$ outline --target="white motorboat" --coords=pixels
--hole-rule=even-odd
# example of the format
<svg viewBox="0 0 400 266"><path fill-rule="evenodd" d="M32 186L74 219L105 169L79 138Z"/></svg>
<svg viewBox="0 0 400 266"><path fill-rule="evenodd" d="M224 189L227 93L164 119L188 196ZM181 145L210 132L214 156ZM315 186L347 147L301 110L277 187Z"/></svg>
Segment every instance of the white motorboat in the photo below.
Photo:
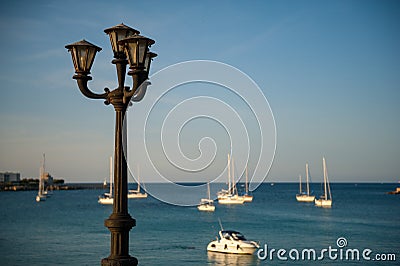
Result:
<svg viewBox="0 0 400 266"><path fill-rule="evenodd" d="M252 255L259 247L258 243L254 241L250 241L245 238L240 232L229 230L223 230L219 231L219 237L215 240L210 242L207 247L207 251L224 253L243 254L247 254Z"/></svg>
<svg viewBox="0 0 400 266"><path fill-rule="evenodd" d="M323 158L323 163L324 181L324 195L322 195L319 199L315 199L315 205L319 207L328 207L328 208L332 206L332 197L329 182L328 178L328 174L326 164L325 158Z"/></svg>
<svg viewBox="0 0 400 266"><path fill-rule="evenodd" d="M140 181L139 168L138 170L138 176L137 185L138 185L136 190L128 190L128 196L127 194L128 199L134 199L147 198L148 196L149 195L145 192L142 193L141 190Z"/></svg>
<svg viewBox="0 0 400 266"><path fill-rule="evenodd" d="M199 211L211 211L211 212L215 211L214 201L211 199L210 194L210 187L208 182L207 184L208 198L205 198L201 199L200 203L197 207Z"/></svg>
<svg viewBox="0 0 400 266"><path fill-rule="evenodd" d="M105 193L98 197L98 203L103 204L113 204L113 184L112 180L113 174L112 161L112 157L110 157L110 189L109 193Z"/></svg>
<svg viewBox="0 0 400 266"><path fill-rule="evenodd" d="M302 192L302 188L301 175L299 177L299 194L296 195L296 197L297 201L302 202L314 202L315 198L315 196L314 195L310 195L309 182L309 172L308 163L306 163L306 182L307 192Z"/></svg>

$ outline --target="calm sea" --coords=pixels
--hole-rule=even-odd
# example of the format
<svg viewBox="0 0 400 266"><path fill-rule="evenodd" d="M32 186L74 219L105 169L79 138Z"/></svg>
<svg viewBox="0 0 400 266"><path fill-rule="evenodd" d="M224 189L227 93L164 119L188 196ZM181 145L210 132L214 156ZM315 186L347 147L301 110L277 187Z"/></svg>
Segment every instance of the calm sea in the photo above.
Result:
<svg viewBox="0 0 400 266"><path fill-rule="evenodd" d="M298 188L298 184L278 183L273 185L265 183L254 192L254 202L238 206L224 206L216 204L216 211L212 213L199 212L195 207L179 207L163 203L153 198L129 200L129 212L137 221L137 226L130 231L130 254L138 258L140 265L306 265L310 264L317 265L400 265L400 195L388 195L387 192L395 189L397 184L331 184L334 203L331 209L318 208L311 204L296 202L295 197ZM113 207L99 205L96 198L103 190L76 190L72 191L55 191L52 197L43 202L35 202L35 191L0 192L0 265L100 265L101 258L109 256L110 234L103 222L111 213ZM228 255L206 252L206 245L215 238L220 228L218 218L222 221L223 228L241 231L247 238L258 241L264 249L266 244L269 252L273 249L284 249L287 261L279 260L274 252L272 258L260 259L255 255ZM358 249L361 253L365 248L373 251L369 256L372 260L375 254L395 254L397 261L391 261L339 260L340 248L336 245L339 237L345 238L347 245L341 248L343 253L348 249ZM305 249L315 249L319 257L321 249L336 248L337 259L329 259L328 254L321 260L301 260L301 252ZM288 254L295 255L294 248L300 252L300 260L291 259ZM320 185L313 184L315 192L320 190Z"/></svg>

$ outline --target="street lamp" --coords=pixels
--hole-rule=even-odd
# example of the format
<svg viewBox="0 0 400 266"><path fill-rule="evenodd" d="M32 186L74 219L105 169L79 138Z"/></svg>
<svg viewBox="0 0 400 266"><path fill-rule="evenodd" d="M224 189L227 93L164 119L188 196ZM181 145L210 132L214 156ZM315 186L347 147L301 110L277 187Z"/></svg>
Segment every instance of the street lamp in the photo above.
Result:
<svg viewBox="0 0 400 266"><path fill-rule="evenodd" d="M124 155L124 151L126 142L126 125L123 123L126 111L131 101L137 102L143 98L149 82L147 81L152 57L153 58L157 55L149 51L149 47L156 42L139 34L140 32L123 24L119 24L111 28L104 30L109 36L114 55L112 63L116 65L118 83L118 87L111 91L107 88L104 89L105 93L99 94L91 91L88 87L88 81L92 79L89 75L96 53L102 49L84 40L65 46L71 54L75 70L75 74L72 78L77 80L77 83L80 90L86 97L94 99L104 99L106 105L113 104L116 113L114 159L114 193L113 212L104 223L111 233L111 251L109 257L102 259L101 264L104 266L114 266L137 265L137 259L129 255L129 232L131 228L135 226L136 222L128 212L128 206L127 195L128 191L127 174L127 159ZM132 76L133 82L132 88L125 86L126 67L129 62L130 68L128 75Z"/></svg>

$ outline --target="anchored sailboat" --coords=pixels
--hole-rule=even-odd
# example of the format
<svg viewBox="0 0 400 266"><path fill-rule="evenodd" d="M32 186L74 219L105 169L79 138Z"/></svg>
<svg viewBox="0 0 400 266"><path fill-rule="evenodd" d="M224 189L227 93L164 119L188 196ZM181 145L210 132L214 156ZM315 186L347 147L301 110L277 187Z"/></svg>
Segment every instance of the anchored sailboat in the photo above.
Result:
<svg viewBox="0 0 400 266"><path fill-rule="evenodd" d="M43 154L43 160L42 164L40 168L40 172L39 183L38 193L36 197L36 201L38 202L47 200L46 199L46 196L44 188L44 182L45 164L45 154Z"/></svg>
<svg viewBox="0 0 400 266"><path fill-rule="evenodd" d="M138 176L137 185L138 185L136 190L128 190L128 196L127 194L128 199L137 198L147 198L148 194L146 192L142 193L141 190L140 181L139 166L138 169Z"/></svg>
<svg viewBox="0 0 400 266"><path fill-rule="evenodd" d="M302 188L301 175L299 177L300 181L299 179L299 194L296 195L296 197L297 201L302 202L312 202L315 200L315 196L314 195L310 195L309 182L309 172L308 163L306 163L306 183L307 191L306 193L302 192Z"/></svg>
<svg viewBox="0 0 400 266"><path fill-rule="evenodd" d="M105 193L98 198L98 203L103 204L113 204L113 183L112 179L113 175L112 160L112 155L110 158L110 189L109 193Z"/></svg>
<svg viewBox="0 0 400 266"><path fill-rule="evenodd" d="M329 182L328 178L328 174L326 164L325 158L323 158L323 164L324 182L324 195L322 195L319 199L315 199L315 205L319 207L331 207L332 203L332 197Z"/></svg>
<svg viewBox="0 0 400 266"><path fill-rule="evenodd" d="M244 203L244 199L243 197L238 195L238 192L235 184L234 177L234 162L232 157L232 167L231 166L231 159L229 153L228 155L228 190L221 190L218 194L218 203L221 204L242 204Z"/></svg>
<svg viewBox="0 0 400 266"><path fill-rule="evenodd" d="M207 186L208 198L202 198L199 205L197 207L199 211L211 211L211 212L215 211L214 201L211 199L210 192L210 185L208 181Z"/></svg>
<svg viewBox="0 0 400 266"><path fill-rule="evenodd" d="M248 186L248 169L246 165L246 177L245 190L245 194L243 195L244 201L245 202L252 202L253 198L253 196L251 195L249 195Z"/></svg>

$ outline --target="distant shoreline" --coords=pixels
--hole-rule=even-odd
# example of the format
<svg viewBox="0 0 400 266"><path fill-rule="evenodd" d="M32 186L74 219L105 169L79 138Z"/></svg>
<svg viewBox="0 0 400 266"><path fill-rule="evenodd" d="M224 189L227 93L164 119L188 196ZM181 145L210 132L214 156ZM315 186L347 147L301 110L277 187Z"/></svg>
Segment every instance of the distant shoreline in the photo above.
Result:
<svg viewBox="0 0 400 266"><path fill-rule="evenodd" d="M109 188L109 184L105 185L102 183L97 183L84 182L80 183L73 183L55 184L47 186L48 190L97 190ZM0 192L11 191L33 191L38 190L38 184L31 184L23 185L15 183L15 184L0 184ZM399 182L333 182L330 184L352 184L356 185L375 184L384 184L386 185L391 184L395 187L399 186ZM183 186L195 186L207 184L200 182L187 182L183 183L181 182L175 183ZM298 184L298 182L263 182L262 184L278 185L281 184ZM169 183L150 182L147 184L167 184ZM320 182L313 182L309 184L320 184ZM221 182L216 184L226 184ZM240 182L237 184L245 184ZM134 183L128 183L131 184L136 184Z"/></svg>
<svg viewBox="0 0 400 266"><path fill-rule="evenodd" d="M103 183L71 183L67 184L56 184L48 186L46 186L47 189L51 191L52 190L83 190L90 189L92 190L103 189L109 186L107 184L105 187ZM38 185L29 184L25 185L17 184L1 184L0 186L0 190L1 192L6 191L34 191L38 190Z"/></svg>

